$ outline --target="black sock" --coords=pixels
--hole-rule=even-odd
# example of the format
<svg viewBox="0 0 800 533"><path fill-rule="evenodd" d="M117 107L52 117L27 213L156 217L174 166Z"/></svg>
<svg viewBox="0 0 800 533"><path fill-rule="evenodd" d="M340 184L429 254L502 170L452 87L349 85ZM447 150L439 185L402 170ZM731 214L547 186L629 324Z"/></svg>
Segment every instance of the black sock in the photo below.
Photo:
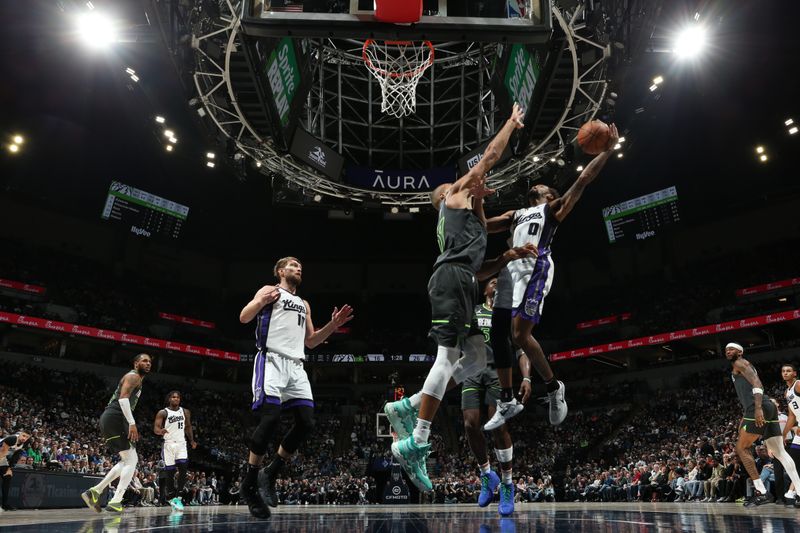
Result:
<svg viewBox="0 0 800 533"><path fill-rule="evenodd" d="M245 476L245 481L248 485L252 485L257 484L258 474L260 467L257 465L247 464L247 470Z"/></svg>
<svg viewBox="0 0 800 533"><path fill-rule="evenodd" d="M266 468L267 471L274 480L277 475L282 469L285 463L285 459L277 454Z"/></svg>
<svg viewBox="0 0 800 533"><path fill-rule="evenodd" d="M550 381L546 382L546 389L549 394L558 390L559 386L557 379L556 380L555 375Z"/></svg>
<svg viewBox="0 0 800 533"><path fill-rule="evenodd" d="M510 402L513 400L513 389L510 387L506 388L502 388L501 391L500 398L501 402L505 403Z"/></svg>

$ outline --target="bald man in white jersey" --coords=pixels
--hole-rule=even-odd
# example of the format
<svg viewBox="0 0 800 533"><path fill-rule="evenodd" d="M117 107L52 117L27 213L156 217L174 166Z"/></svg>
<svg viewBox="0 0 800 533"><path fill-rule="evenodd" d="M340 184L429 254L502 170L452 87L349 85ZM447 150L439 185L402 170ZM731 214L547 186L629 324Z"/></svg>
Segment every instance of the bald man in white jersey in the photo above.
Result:
<svg viewBox="0 0 800 533"><path fill-rule="evenodd" d="M257 317L256 334L257 355L255 359L252 383L253 398L252 409L260 414L260 421L251 438L249 460L240 492L253 516L266 519L271 515L268 506L276 507L275 480L284 464L297 450L302 442L314 431L313 409L314 405L310 383L303 367L305 347L312 348L322 343L339 327L352 319L353 308L348 305L334 309L330 321L319 330L314 327L308 302L296 294L302 279L302 265L295 257L283 257L276 264L272 272L279 281L278 286L263 286L240 312L240 321L247 324ZM263 471L259 482L259 470L270 439L278 426L282 409L291 409L295 419L294 425L285 436L271 462Z"/></svg>

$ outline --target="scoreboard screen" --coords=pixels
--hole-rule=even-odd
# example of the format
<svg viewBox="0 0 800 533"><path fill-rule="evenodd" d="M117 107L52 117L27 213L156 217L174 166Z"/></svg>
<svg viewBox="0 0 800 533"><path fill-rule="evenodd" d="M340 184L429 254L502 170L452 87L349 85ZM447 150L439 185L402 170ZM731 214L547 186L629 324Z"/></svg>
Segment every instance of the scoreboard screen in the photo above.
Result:
<svg viewBox="0 0 800 533"><path fill-rule="evenodd" d="M130 226L130 232L139 236L148 237L157 236L177 239L189 213L188 207L116 181L112 181L101 217L106 220L115 220Z"/></svg>
<svg viewBox="0 0 800 533"><path fill-rule="evenodd" d="M608 234L609 242L613 243L625 238L633 237L637 240L643 240L655 236L663 226L679 222L678 199L676 188L674 186L607 207L602 210L603 219Z"/></svg>

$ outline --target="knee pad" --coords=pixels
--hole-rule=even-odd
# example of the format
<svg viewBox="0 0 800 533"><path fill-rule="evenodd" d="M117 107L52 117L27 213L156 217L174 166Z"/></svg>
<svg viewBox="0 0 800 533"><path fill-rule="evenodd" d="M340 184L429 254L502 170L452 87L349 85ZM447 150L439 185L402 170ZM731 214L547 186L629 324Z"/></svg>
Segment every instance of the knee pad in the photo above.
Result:
<svg viewBox="0 0 800 533"><path fill-rule="evenodd" d="M486 366L486 349L484 335L474 335L463 340L463 351L464 355L457 361L453 368L452 378L457 383L461 383L466 379L481 372Z"/></svg>
<svg viewBox="0 0 800 533"><path fill-rule="evenodd" d="M494 308L490 333L491 344L496 368L500 369L511 368L512 364L512 351L510 343L511 333L511 309Z"/></svg>
<svg viewBox="0 0 800 533"><path fill-rule="evenodd" d="M261 417L258 425L252 435L250 445L250 451L256 455L264 455L268 446L270 437L275 425L280 420L280 406L272 404L264 404L260 409Z"/></svg>
<svg viewBox="0 0 800 533"><path fill-rule="evenodd" d="M458 360L459 352L459 348L454 348L439 346L436 358L427 376L421 391L422 392L439 400L444 396L449 381L453 374L454 366Z"/></svg>
<svg viewBox="0 0 800 533"><path fill-rule="evenodd" d="M304 406L293 407L294 413L295 421L293 426L284 439L281 445L286 452L293 454L299 447L312 433L316 424L312 407Z"/></svg>

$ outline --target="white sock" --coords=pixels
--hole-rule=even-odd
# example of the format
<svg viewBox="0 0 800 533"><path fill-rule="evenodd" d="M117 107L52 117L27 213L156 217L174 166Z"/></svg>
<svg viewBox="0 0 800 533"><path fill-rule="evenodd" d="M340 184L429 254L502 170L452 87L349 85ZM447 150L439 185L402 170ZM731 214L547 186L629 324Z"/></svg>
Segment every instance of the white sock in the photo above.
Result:
<svg viewBox="0 0 800 533"><path fill-rule="evenodd" d="M113 497L110 501L118 502L122 501L124 494L131 482L135 472L138 459L138 456L135 449L131 448L131 449L120 452L123 466L122 471L120 475L120 479Z"/></svg>
<svg viewBox="0 0 800 533"><path fill-rule="evenodd" d="M422 392L418 392L409 397L409 399L411 406L415 409L419 409L419 407L421 403L422 397Z"/></svg>
<svg viewBox="0 0 800 533"><path fill-rule="evenodd" d="M481 475L488 474L491 470L490 462L488 460L485 464L479 465Z"/></svg>
<svg viewBox="0 0 800 533"><path fill-rule="evenodd" d="M758 492L762 494L766 494L767 492L766 488L762 480L760 478L752 481L755 488Z"/></svg>
<svg viewBox="0 0 800 533"><path fill-rule="evenodd" d="M427 443L429 438L430 432L431 422L418 417L416 426L413 432L414 443L421 444Z"/></svg>
<svg viewBox="0 0 800 533"><path fill-rule="evenodd" d="M111 468L102 480L98 484L93 487L96 491L101 492L107 487L109 486L112 481L119 477L122 471L123 465L122 460L112 468Z"/></svg>
<svg viewBox="0 0 800 533"><path fill-rule="evenodd" d="M512 470L502 470L501 473L501 477L502 483L507 484L513 483L512 482Z"/></svg>

